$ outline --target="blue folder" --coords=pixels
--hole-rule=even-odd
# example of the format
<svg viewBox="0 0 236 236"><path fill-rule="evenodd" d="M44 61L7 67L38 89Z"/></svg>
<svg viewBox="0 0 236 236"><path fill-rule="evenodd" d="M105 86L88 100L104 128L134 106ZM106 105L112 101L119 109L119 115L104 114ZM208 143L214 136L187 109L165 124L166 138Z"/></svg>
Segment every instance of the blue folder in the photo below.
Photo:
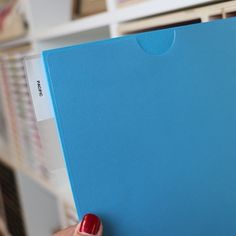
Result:
<svg viewBox="0 0 236 236"><path fill-rule="evenodd" d="M42 55L55 113L57 124L79 217L88 212L93 212L102 218L106 236L236 236L236 61L236 19L232 18L213 22L161 30L87 44L46 51Z"/></svg>

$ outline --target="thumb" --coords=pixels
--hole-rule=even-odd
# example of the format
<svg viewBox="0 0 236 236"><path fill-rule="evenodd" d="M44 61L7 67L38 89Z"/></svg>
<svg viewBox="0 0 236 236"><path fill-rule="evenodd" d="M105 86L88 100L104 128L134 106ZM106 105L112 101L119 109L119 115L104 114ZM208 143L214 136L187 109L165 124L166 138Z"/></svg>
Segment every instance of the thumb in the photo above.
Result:
<svg viewBox="0 0 236 236"><path fill-rule="evenodd" d="M96 215L92 214L89 213L84 216L82 221L80 222L75 231L75 232L74 236L102 236L103 226L102 228L101 220Z"/></svg>

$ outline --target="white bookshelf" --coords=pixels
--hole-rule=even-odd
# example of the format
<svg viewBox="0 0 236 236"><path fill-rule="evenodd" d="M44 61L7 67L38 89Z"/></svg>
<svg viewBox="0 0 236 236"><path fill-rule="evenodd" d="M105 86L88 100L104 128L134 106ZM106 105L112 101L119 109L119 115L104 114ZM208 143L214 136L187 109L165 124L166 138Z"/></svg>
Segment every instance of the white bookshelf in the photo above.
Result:
<svg viewBox="0 0 236 236"><path fill-rule="evenodd" d="M29 26L29 31L28 35L22 38L0 44L0 50L7 48L18 46L24 43L31 43L35 52L39 52L42 50L49 48L58 47L73 44L78 44L85 41L92 41L107 38L120 36L118 28L119 24L128 21L176 10L208 3L217 2L216 0L184 0L180 1L174 0L146 0L131 4L125 7L116 7L116 0L107 0L107 10L106 12L73 20L71 18L72 2L67 0L39 0L22 0L22 5L26 13L27 19Z"/></svg>
<svg viewBox="0 0 236 236"><path fill-rule="evenodd" d="M95 15L82 18L77 20L71 21L57 25L53 27L46 28L42 30L36 31L34 36L36 41L47 40L54 38L71 35L77 33L82 33L89 30L97 29L104 26L108 26L112 27L112 25L121 23L122 22L136 19L166 12L188 7L205 3L209 2L213 2L213 0L185 0L179 1L173 0L169 1L161 0L163 1L152 0L141 2L121 8L116 8L115 5L110 3L110 2L115 0L107 0L110 4L107 6L114 6L108 8L107 12L101 13ZM110 32L111 37L118 35L118 32L114 32L114 35Z"/></svg>

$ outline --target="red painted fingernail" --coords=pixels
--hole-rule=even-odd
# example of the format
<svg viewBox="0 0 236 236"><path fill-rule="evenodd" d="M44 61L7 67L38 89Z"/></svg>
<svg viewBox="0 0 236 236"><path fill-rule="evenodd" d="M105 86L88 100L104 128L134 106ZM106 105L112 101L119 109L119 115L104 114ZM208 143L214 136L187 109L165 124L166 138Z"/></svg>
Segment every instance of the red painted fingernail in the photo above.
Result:
<svg viewBox="0 0 236 236"><path fill-rule="evenodd" d="M100 219L95 215L93 214L86 214L83 218L83 219L80 226L79 232L84 233L95 235L98 233L101 223Z"/></svg>

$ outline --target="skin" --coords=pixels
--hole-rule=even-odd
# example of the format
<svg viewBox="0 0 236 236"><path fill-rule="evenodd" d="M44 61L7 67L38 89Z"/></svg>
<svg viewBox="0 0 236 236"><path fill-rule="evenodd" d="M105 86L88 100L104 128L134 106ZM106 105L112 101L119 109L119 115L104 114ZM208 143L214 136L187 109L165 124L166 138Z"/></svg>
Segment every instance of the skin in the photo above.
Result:
<svg viewBox="0 0 236 236"><path fill-rule="evenodd" d="M79 225L69 227L53 235L56 236L89 236L89 234L81 233L78 232L80 227L80 223ZM102 236L102 233L103 229L102 224L99 230L99 231L96 236ZM95 236L93 235L92 235L90 236Z"/></svg>

